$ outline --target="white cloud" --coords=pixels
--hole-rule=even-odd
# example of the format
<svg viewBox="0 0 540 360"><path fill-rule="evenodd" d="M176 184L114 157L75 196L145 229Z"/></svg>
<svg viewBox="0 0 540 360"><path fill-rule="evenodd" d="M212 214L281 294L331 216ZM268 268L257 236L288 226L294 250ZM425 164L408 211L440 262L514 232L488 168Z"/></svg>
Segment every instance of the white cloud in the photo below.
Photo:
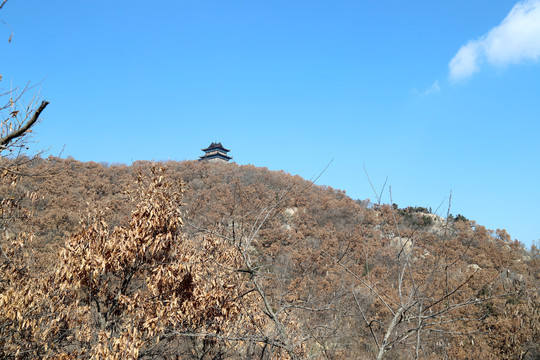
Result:
<svg viewBox="0 0 540 360"><path fill-rule="evenodd" d="M450 80L456 80L465 79L480 70L480 66L485 62L498 66L503 66L520 63L524 61L538 61L540 57L540 0L526 0L517 3L503 21L485 35L476 40L471 40L465 45L461 47L449 64Z"/></svg>
<svg viewBox="0 0 540 360"><path fill-rule="evenodd" d="M411 88L411 93L417 95L424 96L440 92L441 89L439 84L438 80L435 80L433 84L426 90L424 91L420 91L416 88L415 87Z"/></svg>
<svg viewBox="0 0 540 360"><path fill-rule="evenodd" d="M438 80L435 80L435 81L430 88L429 88L425 91L424 95L430 95L428 94L438 93L440 90L440 86Z"/></svg>
<svg viewBox="0 0 540 360"><path fill-rule="evenodd" d="M479 60L481 49L481 47L477 41L471 41L460 48L458 52L450 62L449 66L450 70L450 78L455 80L468 77L479 70Z"/></svg>

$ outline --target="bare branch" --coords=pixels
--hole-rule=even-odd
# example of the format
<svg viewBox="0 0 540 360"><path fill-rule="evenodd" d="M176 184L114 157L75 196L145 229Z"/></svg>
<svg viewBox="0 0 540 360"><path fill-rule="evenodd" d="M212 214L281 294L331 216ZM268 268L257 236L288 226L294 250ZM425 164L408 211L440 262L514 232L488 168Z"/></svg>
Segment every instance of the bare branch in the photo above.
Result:
<svg viewBox="0 0 540 360"><path fill-rule="evenodd" d="M38 120L41 113L49 103L48 101L42 101L39 107L35 110L30 119L23 126L16 130L8 134L2 138L0 138L0 149L5 149L12 140L19 138L25 135L28 131Z"/></svg>

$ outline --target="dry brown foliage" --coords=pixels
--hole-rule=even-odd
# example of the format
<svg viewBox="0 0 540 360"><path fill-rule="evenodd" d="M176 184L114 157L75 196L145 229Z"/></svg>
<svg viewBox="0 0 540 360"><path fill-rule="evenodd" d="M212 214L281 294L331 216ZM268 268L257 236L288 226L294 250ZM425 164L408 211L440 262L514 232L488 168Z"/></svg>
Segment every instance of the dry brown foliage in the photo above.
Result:
<svg viewBox="0 0 540 360"><path fill-rule="evenodd" d="M22 179L16 186L20 194L38 191L28 206L37 216L9 220L14 231L33 229L36 237L31 246L3 246L22 255L8 254L27 273L4 283L0 299L13 305L1 320L3 357L46 356L62 358L120 357L241 358L382 358L467 359L472 356L489 359L536 359L539 349L539 251L526 251L503 230L492 232L473 222L437 220L439 225L425 224L422 213L401 213L390 206L354 201L340 191L314 185L297 177L250 166L171 162L159 164L168 171L162 172L148 162L137 162L133 166L81 163L74 160L48 159L32 163L35 171L51 166L54 176ZM135 180L139 185L127 194L123 189ZM56 257L58 247L63 248L61 258ZM88 201L94 211L86 211Z"/></svg>
<svg viewBox="0 0 540 360"><path fill-rule="evenodd" d="M138 188L129 195L135 206L128 225L116 227L112 232L100 213L93 214L77 233L71 236L61 254L61 264L56 274L64 307L61 311L70 328L66 341L71 345L77 343L78 356L121 359L146 357L158 352L163 356L179 349L177 338L185 333L218 334L225 339L240 327L251 327L251 321L242 310L250 307L252 301L242 281L242 274L234 271L239 265L239 254L227 242L211 236L188 239L179 231L182 224L180 209L183 189L181 183L176 187L166 181L161 171L153 168L150 182L140 175ZM59 327L53 331L65 331Z"/></svg>

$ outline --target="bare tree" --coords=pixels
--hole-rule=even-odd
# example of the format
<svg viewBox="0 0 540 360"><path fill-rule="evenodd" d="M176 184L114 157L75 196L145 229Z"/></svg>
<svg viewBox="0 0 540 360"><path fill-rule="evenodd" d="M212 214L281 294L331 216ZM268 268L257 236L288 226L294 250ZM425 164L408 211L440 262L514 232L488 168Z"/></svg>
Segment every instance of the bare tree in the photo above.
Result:
<svg viewBox="0 0 540 360"><path fill-rule="evenodd" d="M33 128L38 121L42 111L46 108L49 103L48 101L42 101L38 106L39 100L37 96L30 97L30 100L24 103L30 90L33 88L27 84L24 88L20 89L18 87L12 88L6 90L0 87L0 153L2 157L7 155L20 154L20 150L24 147ZM0 4L0 11L4 6L8 0L3 0ZM0 83L2 80L2 74L0 74ZM11 42L11 35L8 41Z"/></svg>
<svg viewBox="0 0 540 360"><path fill-rule="evenodd" d="M425 358L435 358L437 350L449 347L451 340L456 337L470 339L481 333L476 328L485 317L484 305L493 298L508 295L504 292L494 293L477 291L483 287L491 287L499 273L485 272L477 266L469 265L465 260L471 245L475 240L475 233L470 231L468 237L457 237L449 220L438 217L439 227L435 234L412 224L403 225L397 208L380 204L380 196L376 193L379 204L375 206L378 222L375 228L379 229L377 237L370 240L381 243L377 255L361 266L356 266L344 256L340 258L330 257L353 279L350 292L361 326L366 330L364 334L372 339L371 351L374 359L394 358L398 354L414 359ZM428 248L426 244L438 243L438 249ZM411 214L421 219L424 214Z"/></svg>
<svg viewBox="0 0 540 360"><path fill-rule="evenodd" d="M224 218L220 220L222 227L210 228L189 220L186 224L197 232L218 236L234 246L240 255L241 267L227 269L230 271L245 274L244 280L249 291L256 295L256 306L248 316L260 320L259 326L251 328L249 332L236 335L225 340L257 344L256 357L263 359L284 358L295 359L312 358L326 358L324 340L331 334L337 331L342 319L341 314L336 308L344 292L333 293L328 296L314 293L306 281L311 269L306 270L303 276L298 266L301 259L292 260L285 254L265 254L263 242L278 242L280 229L283 229L283 216L297 197L314 185L313 180L302 186L291 185L266 194L264 198L256 198L250 188L236 183L231 196L233 208L224 213ZM325 317L327 322L316 321Z"/></svg>
<svg viewBox="0 0 540 360"><path fill-rule="evenodd" d="M8 98L6 102L0 109L0 115L1 119L0 128L0 152L4 155L13 153L15 149L24 146L26 138L30 133L33 126L37 123L42 112L50 102L44 100L37 108L33 107L33 102L28 106L21 108L18 103L25 91L18 95L14 95L14 91L10 91L0 95Z"/></svg>

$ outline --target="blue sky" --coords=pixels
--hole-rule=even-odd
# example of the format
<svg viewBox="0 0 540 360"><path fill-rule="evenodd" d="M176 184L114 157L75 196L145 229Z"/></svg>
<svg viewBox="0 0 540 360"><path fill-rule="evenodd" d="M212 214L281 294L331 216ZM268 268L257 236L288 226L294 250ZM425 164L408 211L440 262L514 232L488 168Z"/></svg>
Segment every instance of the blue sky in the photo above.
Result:
<svg viewBox="0 0 540 360"><path fill-rule="evenodd" d="M9 0L0 12L0 54L1 88L38 81L41 96L51 102L36 130L34 148L50 148L51 155L71 156L82 161L130 162L138 160L196 160L210 141L222 141L238 164L252 164L312 178L333 162L317 183L347 191L352 198L375 199L365 175L363 163L377 189L388 179L394 203L404 206L442 207L439 213L445 215L449 194L452 190L451 214L460 213L491 229L502 228L527 245L540 238L540 190L538 186L540 168L540 1L493 1L291 1L67 1ZM387 190L382 201L390 202Z"/></svg>

